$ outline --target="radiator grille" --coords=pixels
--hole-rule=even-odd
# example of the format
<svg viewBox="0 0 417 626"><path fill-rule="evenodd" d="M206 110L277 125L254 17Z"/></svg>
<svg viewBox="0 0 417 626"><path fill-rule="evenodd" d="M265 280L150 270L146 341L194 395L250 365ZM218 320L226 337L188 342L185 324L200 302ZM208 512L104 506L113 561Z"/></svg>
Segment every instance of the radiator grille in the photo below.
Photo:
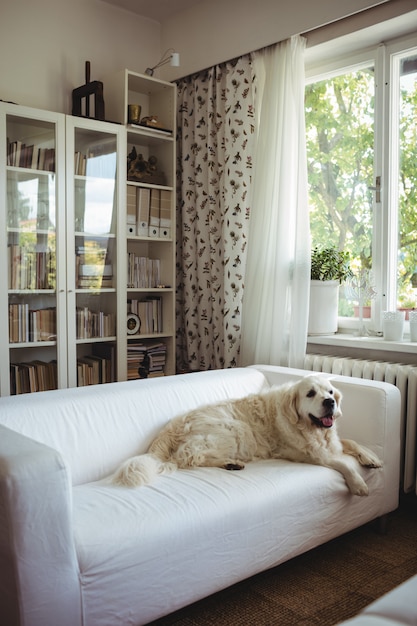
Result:
<svg viewBox="0 0 417 626"><path fill-rule="evenodd" d="M417 366L397 363L350 358L325 355L307 354L304 361L304 369L372 380L383 381L393 384L399 388L401 395L401 434L402 466L401 473L404 492L408 492L416 488L417 413Z"/></svg>

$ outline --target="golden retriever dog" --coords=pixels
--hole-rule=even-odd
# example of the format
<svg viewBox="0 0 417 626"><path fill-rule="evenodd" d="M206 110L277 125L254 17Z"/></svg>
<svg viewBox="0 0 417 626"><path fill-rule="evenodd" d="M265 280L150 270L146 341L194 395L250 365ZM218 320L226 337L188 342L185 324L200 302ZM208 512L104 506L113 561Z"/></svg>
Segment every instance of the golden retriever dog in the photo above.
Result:
<svg viewBox="0 0 417 626"><path fill-rule="evenodd" d="M134 487L150 483L157 475L170 473L176 470L194 467L215 467L230 470L242 470L247 462L265 459L282 459L325 466L341 472L352 494L363 496L368 495L368 487L358 471L357 463L370 468L381 467L381 462L373 452L351 440L339 440L336 428L336 420L341 414L341 394L326 377L308 376L298 381L273 388L262 393L198 408L171 420L156 437L145 454L130 458L118 469L112 480L116 484Z"/></svg>

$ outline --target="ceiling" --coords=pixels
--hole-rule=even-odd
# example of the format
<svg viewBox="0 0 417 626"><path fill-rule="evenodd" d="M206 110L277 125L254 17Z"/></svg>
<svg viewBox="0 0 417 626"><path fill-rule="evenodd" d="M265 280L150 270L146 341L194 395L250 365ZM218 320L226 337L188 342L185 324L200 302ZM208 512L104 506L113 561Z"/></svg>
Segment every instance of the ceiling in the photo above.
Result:
<svg viewBox="0 0 417 626"><path fill-rule="evenodd" d="M117 7L130 11L139 15L145 17L161 22L176 13L178 13L202 2L204 0L102 0Z"/></svg>

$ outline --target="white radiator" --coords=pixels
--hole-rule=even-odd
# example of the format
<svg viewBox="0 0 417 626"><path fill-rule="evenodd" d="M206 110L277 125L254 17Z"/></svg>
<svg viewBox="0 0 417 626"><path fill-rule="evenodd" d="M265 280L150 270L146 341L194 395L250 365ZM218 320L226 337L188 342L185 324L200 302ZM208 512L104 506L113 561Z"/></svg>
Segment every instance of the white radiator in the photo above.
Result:
<svg viewBox="0 0 417 626"><path fill-rule="evenodd" d="M417 366L396 363L323 355L307 354L304 361L304 368L309 370L372 380L383 381L393 384L398 387L401 393L401 421L402 479L404 492L408 492L416 488L417 494L416 481L417 420Z"/></svg>

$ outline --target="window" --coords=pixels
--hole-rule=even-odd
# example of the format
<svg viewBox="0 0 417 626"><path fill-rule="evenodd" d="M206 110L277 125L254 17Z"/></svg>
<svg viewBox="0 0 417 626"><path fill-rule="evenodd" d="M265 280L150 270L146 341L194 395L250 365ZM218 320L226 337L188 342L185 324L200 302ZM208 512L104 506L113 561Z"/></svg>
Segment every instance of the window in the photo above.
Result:
<svg viewBox="0 0 417 626"><path fill-rule="evenodd" d="M398 153L392 165L393 180L391 186L391 196L389 201L393 208L393 213L398 212L398 245L396 299L398 308L417 308L417 47L413 54L398 54L393 56L392 63L393 86L392 103L394 112L392 130L392 144L398 146Z"/></svg>
<svg viewBox="0 0 417 626"><path fill-rule="evenodd" d="M306 114L306 130L312 246L332 244L350 252L352 268L356 275L365 273L369 289L365 305L371 305L373 327L380 331L380 314L382 310L400 308L417 308L417 47L410 47L405 42L389 46L379 46L373 50L320 68L308 80L305 92ZM339 314L346 321L357 314L358 293L346 287L340 291Z"/></svg>

